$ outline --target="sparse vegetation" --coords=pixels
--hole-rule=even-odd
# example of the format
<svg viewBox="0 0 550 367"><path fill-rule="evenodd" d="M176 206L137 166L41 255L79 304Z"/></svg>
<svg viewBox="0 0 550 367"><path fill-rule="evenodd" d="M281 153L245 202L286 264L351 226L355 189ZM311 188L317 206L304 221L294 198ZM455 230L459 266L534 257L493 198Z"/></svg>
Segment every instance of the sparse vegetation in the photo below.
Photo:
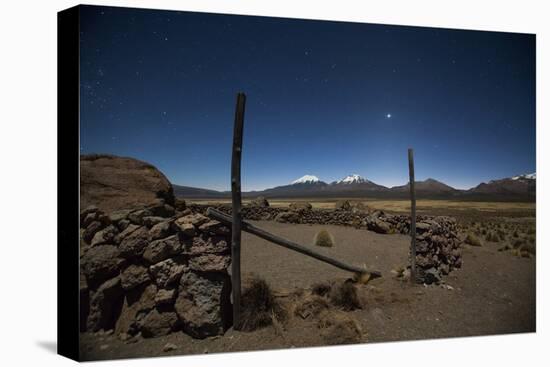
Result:
<svg viewBox="0 0 550 367"><path fill-rule="evenodd" d="M241 296L241 312L240 329L244 331L251 331L274 324L276 322L285 321L288 316L286 309L278 302L268 284L261 278L255 276L248 280L248 285L245 287Z"/></svg>
<svg viewBox="0 0 550 367"><path fill-rule="evenodd" d="M322 314L318 324L318 327L323 330L322 335L325 341L329 345L334 345L358 343L364 341L364 333L358 322L350 316L342 312L326 312Z"/></svg>
<svg viewBox="0 0 550 367"><path fill-rule="evenodd" d="M493 242L498 242L500 241L500 237L499 236L496 232L492 231L490 233L489 231L485 239L488 241Z"/></svg>
<svg viewBox="0 0 550 367"><path fill-rule="evenodd" d="M361 309L363 306L356 287L351 281L347 281L337 284L333 284L328 294L329 299L332 304L346 311L349 311L357 309Z"/></svg>
<svg viewBox="0 0 550 367"><path fill-rule="evenodd" d="M311 294L303 297L295 306L294 311L294 315L302 317L300 318L306 319L310 317L314 317L318 316L321 312L329 309L330 305L326 298L315 294Z"/></svg>

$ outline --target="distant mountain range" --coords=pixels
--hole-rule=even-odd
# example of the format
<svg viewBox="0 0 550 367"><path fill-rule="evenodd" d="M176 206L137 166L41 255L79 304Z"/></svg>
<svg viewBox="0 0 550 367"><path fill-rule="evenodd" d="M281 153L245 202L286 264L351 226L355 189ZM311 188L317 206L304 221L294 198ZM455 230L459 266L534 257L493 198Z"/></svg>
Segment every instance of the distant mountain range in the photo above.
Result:
<svg viewBox="0 0 550 367"><path fill-rule="evenodd" d="M356 174L352 174L339 180L327 183L312 175L305 175L287 185L279 186L260 191L242 192L244 197L264 196L270 198L294 198L301 197L305 198L356 197L391 198L409 198L409 184L389 188L375 183ZM480 184L468 190L456 189L444 183L431 178L415 182L415 189L417 198L450 199L464 200L519 201L534 201L536 196L536 173L495 180ZM175 195L184 198L202 198L206 199L227 198L231 195L230 191L220 191L198 188L177 185L173 185Z"/></svg>

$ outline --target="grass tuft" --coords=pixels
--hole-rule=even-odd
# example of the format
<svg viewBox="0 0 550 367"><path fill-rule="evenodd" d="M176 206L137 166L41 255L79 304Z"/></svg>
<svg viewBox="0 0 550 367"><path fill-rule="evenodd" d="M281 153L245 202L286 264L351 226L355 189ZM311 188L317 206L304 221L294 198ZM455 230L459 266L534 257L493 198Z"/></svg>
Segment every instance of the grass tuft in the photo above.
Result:
<svg viewBox="0 0 550 367"><path fill-rule="evenodd" d="M315 239L315 245L323 247L331 247L334 245L334 241L332 235L326 230L321 230L316 234Z"/></svg>

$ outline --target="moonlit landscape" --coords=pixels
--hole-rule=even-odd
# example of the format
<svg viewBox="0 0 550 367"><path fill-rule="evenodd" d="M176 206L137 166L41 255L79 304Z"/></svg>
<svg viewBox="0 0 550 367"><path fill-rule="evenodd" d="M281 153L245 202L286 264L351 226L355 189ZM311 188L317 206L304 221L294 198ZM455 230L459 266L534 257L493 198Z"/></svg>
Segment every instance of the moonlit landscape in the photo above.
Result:
<svg viewBox="0 0 550 367"><path fill-rule="evenodd" d="M535 35L527 34L93 6L79 6L80 118L80 242L79 357L88 360L214 353L536 332L537 189L535 91Z"/></svg>

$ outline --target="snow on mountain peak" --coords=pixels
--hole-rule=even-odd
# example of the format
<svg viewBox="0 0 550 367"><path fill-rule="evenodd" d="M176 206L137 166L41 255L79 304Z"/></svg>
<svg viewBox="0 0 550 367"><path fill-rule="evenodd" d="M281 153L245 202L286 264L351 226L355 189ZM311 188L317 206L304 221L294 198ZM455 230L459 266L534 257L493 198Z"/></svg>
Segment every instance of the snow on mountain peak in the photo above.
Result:
<svg viewBox="0 0 550 367"><path fill-rule="evenodd" d="M532 173L530 174L524 174L512 177L512 180L525 179L536 179L536 173Z"/></svg>
<svg viewBox="0 0 550 367"><path fill-rule="evenodd" d="M364 178L357 174L351 174L353 175L349 175L342 179L336 182L337 184L344 183L344 184L359 183L365 182L368 181L364 179Z"/></svg>
<svg viewBox="0 0 550 367"><path fill-rule="evenodd" d="M292 182L292 184L308 183L312 183L319 182L319 178L313 175L305 175L300 178Z"/></svg>

